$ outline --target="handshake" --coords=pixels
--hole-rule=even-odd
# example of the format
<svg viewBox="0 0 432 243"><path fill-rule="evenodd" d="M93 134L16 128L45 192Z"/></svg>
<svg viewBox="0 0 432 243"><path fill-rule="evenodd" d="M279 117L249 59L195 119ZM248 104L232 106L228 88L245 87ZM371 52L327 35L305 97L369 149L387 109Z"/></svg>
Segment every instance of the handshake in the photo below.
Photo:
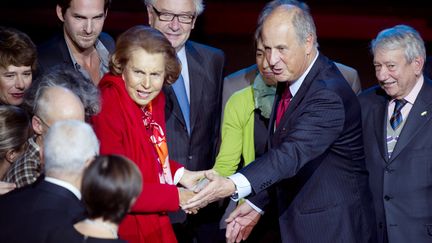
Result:
<svg viewBox="0 0 432 243"><path fill-rule="evenodd" d="M185 187L183 188L179 188L180 207L188 214L196 214L200 208L207 206L210 203L226 197L230 196L235 192L236 188L233 182L229 179L218 175L214 170L200 171L195 172L186 170L179 183ZM242 203L235 209L225 221L227 222L226 237L227 242L239 242L247 239L256 224L262 215L256 211L247 203Z"/></svg>
<svg viewBox="0 0 432 243"><path fill-rule="evenodd" d="M184 174L179 183L185 187L183 188L179 188L180 207L188 214L196 214L200 208L207 206L210 203L229 196L235 192L235 185L230 179L219 176L218 173L213 170L201 171L189 171L185 169Z"/></svg>

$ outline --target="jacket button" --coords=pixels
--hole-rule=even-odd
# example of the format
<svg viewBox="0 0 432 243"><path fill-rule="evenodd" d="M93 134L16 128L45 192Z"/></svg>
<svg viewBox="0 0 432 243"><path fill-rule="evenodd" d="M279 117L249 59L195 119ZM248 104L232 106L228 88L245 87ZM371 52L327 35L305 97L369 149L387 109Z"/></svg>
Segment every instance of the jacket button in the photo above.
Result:
<svg viewBox="0 0 432 243"><path fill-rule="evenodd" d="M388 174L393 172L394 170L390 168L385 168L385 173Z"/></svg>
<svg viewBox="0 0 432 243"><path fill-rule="evenodd" d="M391 198L392 200L392 197L388 195L385 195L384 198L384 200L389 201Z"/></svg>
<svg viewBox="0 0 432 243"><path fill-rule="evenodd" d="M190 160L192 160L193 156L191 155L189 155L188 158Z"/></svg>

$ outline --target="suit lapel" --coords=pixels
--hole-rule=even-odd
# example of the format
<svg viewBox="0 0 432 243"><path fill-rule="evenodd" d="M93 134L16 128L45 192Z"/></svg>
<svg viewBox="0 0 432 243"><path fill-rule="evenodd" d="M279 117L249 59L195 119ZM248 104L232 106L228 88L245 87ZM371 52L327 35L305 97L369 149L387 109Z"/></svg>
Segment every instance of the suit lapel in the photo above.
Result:
<svg viewBox="0 0 432 243"><path fill-rule="evenodd" d="M188 64L189 77L190 89L190 118L191 134L193 130L198 116L200 106L202 105L201 103L203 92L203 83L205 83L204 79L206 76L203 69L201 68L203 63L202 58L192 44L188 41L185 46L186 50L186 56Z"/></svg>
<svg viewBox="0 0 432 243"><path fill-rule="evenodd" d="M166 110L165 108L166 115L171 114L184 126L185 126L185 122L183 117L182 112L177 99L174 91L171 85L167 86L166 85L163 89L166 96L167 97L166 102Z"/></svg>
<svg viewBox="0 0 432 243"><path fill-rule="evenodd" d="M429 80L425 79L423 86L409 114L405 124L402 130L397 143L391 157L389 162L391 163L401 152L409 143L412 139L423 127L432 117L432 97L429 96L432 92L432 87Z"/></svg>
<svg viewBox="0 0 432 243"><path fill-rule="evenodd" d="M374 132L376 137L376 141L380 141L378 143L379 149L383 158L385 162L388 162L388 153L386 137L387 122L387 109L386 109L388 104L387 97L386 99L385 97L384 102L378 104L373 107L373 116Z"/></svg>
<svg viewBox="0 0 432 243"><path fill-rule="evenodd" d="M321 70L322 66L325 65L323 58L323 56L319 55L316 61L305 78L299 89L292 99L287 109L283 115L281 119L279 124L283 124L287 121L291 114L297 107L300 104L308 90L313 80L315 80L317 76ZM287 83L279 83L278 86L279 91L277 97L277 101L278 105L282 95L283 89L286 84ZM274 106L273 112L274 116L277 110L277 106ZM282 126L277 127L275 132L279 131L280 127L284 127Z"/></svg>

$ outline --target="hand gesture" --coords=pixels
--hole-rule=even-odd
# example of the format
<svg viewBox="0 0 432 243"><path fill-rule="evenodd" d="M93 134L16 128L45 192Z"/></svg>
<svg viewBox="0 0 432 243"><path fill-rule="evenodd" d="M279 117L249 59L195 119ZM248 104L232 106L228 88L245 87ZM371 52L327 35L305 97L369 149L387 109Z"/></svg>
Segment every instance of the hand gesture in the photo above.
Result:
<svg viewBox="0 0 432 243"><path fill-rule="evenodd" d="M225 221L227 222L226 237L228 243L235 242L241 242L242 240L246 240L252 231L254 227L258 222L261 216L261 214L254 210L248 203L245 202L237 206L237 207L230 215Z"/></svg>
<svg viewBox="0 0 432 243"><path fill-rule="evenodd" d="M199 193L189 200L186 205L181 206L184 210L197 209L205 207L206 205L219 199L227 197L231 195L235 192L235 186L233 182L229 179L217 175L214 171L210 170L205 172L205 177L210 181L203 189L199 190L194 190Z"/></svg>
<svg viewBox="0 0 432 243"><path fill-rule="evenodd" d="M185 169L182 177L179 182L181 185L190 190L194 190L200 180L204 178L205 176L205 171L190 171Z"/></svg>
<svg viewBox="0 0 432 243"><path fill-rule="evenodd" d="M196 195L196 193L190 190L183 188L178 188L179 198L180 203L180 207L181 207L186 204L186 202L194 196ZM196 214L198 211L198 209L191 209L189 210L185 210L186 213L191 214Z"/></svg>

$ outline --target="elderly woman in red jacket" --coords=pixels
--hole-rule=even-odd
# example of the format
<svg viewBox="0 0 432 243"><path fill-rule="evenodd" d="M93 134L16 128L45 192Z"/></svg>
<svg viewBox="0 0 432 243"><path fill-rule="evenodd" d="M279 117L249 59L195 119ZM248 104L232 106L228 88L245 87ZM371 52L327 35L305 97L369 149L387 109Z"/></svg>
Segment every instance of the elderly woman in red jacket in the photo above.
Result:
<svg viewBox="0 0 432 243"><path fill-rule="evenodd" d="M144 26L135 26L120 35L116 44L116 49L110 60L110 72L103 77L99 84L101 92L102 106L101 112L92 118L92 124L101 144L101 154L118 154L126 156L137 164L143 176L143 191L137 199L130 212L120 226L119 232L121 237L129 242L177 242L166 212L178 210L181 201L185 200L189 192L176 188L177 182L188 188L192 188L196 181L203 176L201 172L191 172L186 170L179 164L169 159L165 133L165 119L164 114L165 98L161 90L163 86L175 82L181 71L181 65L169 41L157 30Z"/></svg>

